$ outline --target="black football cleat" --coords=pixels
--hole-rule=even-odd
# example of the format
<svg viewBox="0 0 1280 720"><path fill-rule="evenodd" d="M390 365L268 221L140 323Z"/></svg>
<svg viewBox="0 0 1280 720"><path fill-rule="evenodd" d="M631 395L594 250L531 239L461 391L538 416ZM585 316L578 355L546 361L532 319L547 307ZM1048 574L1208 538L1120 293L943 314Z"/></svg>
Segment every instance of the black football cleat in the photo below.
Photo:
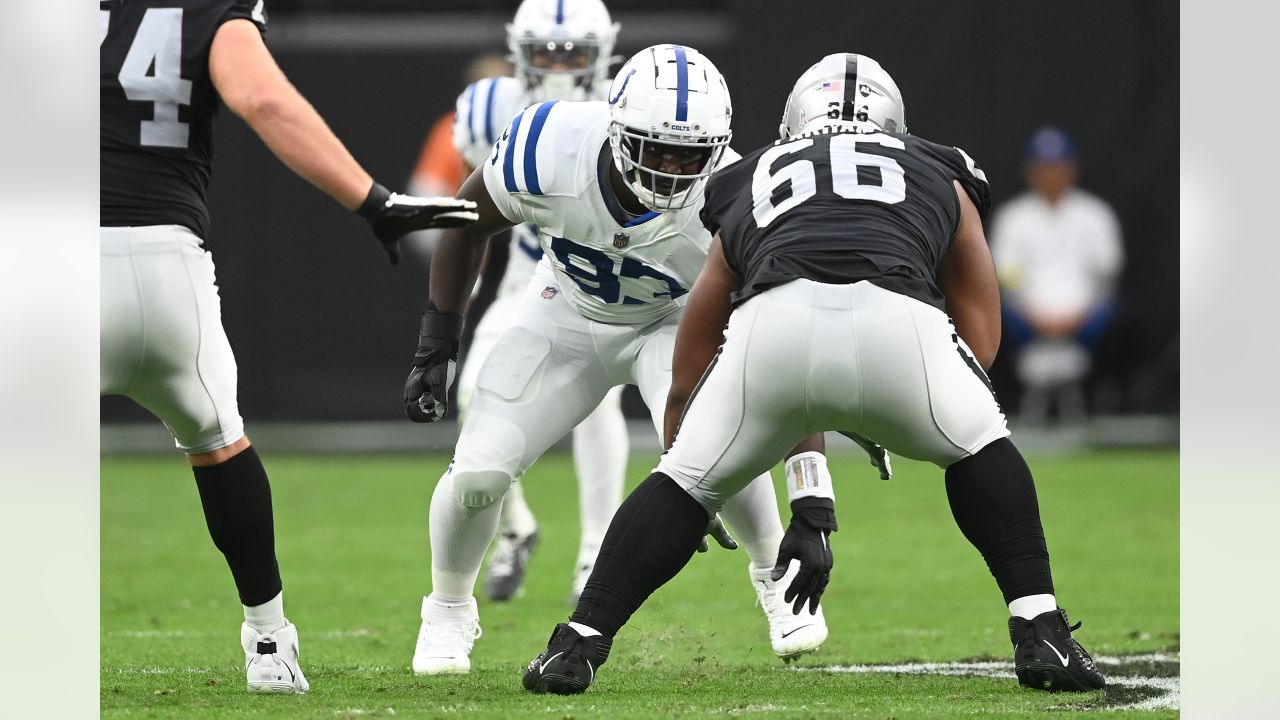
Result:
<svg viewBox="0 0 1280 720"><path fill-rule="evenodd" d="M563 695L584 693L594 680L594 674L607 659L612 640L603 636L584 637L566 623L556 625L546 650L531 661L523 676L523 685L527 690L537 693L550 693Z"/></svg>
<svg viewBox="0 0 1280 720"><path fill-rule="evenodd" d="M1059 609L1040 614L1030 621L1020 617L1010 617L1009 622L1010 637L1014 648L1015 672L1021 685L1029 688L1051 691L1087 691L1101 689L1105 684L1105 679L1086 650L1072 637L1071 632L1082 625L1070 626L1065 610Z"/></svg>

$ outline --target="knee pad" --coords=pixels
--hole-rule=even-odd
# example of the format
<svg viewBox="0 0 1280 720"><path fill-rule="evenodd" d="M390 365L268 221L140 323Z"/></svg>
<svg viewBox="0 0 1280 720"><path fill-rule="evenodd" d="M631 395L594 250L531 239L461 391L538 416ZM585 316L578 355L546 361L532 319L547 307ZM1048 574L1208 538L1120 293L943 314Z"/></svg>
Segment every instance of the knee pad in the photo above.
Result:
<svg viewBox="0 0 1280 720"><path fill-rule="evenodd" d="M452 488L454 497L465 507L474 508L487 507L502 499L513 482L513 476L503 470L453 470L452 475Z"/></svg>

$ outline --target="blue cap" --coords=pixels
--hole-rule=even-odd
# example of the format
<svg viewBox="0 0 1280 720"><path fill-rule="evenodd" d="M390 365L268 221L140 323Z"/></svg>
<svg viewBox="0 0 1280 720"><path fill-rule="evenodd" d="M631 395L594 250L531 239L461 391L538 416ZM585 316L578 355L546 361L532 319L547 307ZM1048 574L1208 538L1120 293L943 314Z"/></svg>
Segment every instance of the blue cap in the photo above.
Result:
<svg viewBox="0 0 1280 720"><path fill-rule="evenodd" d="M1058 128L1050 126L1039 128L1031 137L1026 148L1026 158L1028 162L1052 162L1071 161L1075 159L1075 147L1071 138L1064 132Z"/></svg>

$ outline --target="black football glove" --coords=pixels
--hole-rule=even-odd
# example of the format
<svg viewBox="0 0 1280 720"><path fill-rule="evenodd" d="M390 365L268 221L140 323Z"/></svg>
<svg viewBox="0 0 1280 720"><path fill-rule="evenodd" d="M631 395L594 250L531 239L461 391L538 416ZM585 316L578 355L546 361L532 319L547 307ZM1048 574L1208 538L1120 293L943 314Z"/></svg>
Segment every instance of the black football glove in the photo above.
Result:
<svg viewBox="0 0 1280 720"><path fill-rule="evenodd" d="M403 236L411 232L429 229L464 227L478 219L475 202L448 197L421 197L392 193L383 186L375 182L357 212L367 220L393 265L398 264L400 256L399 241Z"/></svg>
<svg viewBox="0 0 1280 720"><path fill-rule="evenodd" d="M463 320L460 316L428 310L422 317L417 349L411 370L404 386L404 400L406 413L411 421L422 423L434 422L445 417L448 409L447 395L454 378Z"/></svg>
<svg viewBox="0 0 1280 720"><path fill-rule="evenodd" d="M779 547L778 560L770 578L776 582L784 577L792 560L799 560L799 571L784 594L784 601L793 603L793 614L799 614L807 601L811 613L815 612L829 579L834 562L829 543L829 534L837 529L833 501L827 498L804 497L791 502L792 518Z"/></svg>

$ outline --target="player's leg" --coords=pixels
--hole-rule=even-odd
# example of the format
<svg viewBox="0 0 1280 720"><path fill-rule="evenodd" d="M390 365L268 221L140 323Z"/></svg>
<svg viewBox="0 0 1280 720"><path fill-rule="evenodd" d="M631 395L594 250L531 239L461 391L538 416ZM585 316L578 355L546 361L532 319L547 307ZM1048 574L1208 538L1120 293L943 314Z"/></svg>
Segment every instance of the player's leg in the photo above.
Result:
<svg viewBox="0 0 1280 720"><path fill-rule="evenodd" d="M524 499L521 485L517 479L502 500L493 552L485 578L485 594L492 600L503 601L514 597L522 585L528 561L538 542L538 530L536 520ZM459 376L457 397L461 422L465 422L480 370L501 334L506 330L520 306L520 294L497 299L482 318L473 335Z"/></svg>
<svg viewBox="0 0 1280 720"><path fill-rule="evenodd" d="M611 389L597 408L573 430L573 456L578 483L581 537L569 603L575 605L590 574L609 523L621 500L625 479L629 448L628 429L620 406L624 385Z"/></svg>
<svg viewBox="0 0 1280 720"><path fill-rule="evenodd" d="M1100 687L1104 681L1086 652L1072 639L1055 597L1048 554L1032 474L1010 439L1005 420L986 376L945 315L933 307L865 284L861 291L867 307L859 312L859 366L865 376L893 378L893 383L864 383L864 433L899 454L930 460L946 468L946 490L957 525L985 559L1011 611L1010 631L1018 650L1019 679L1025 684L1054 689L1086 689ZM1054 644L1069 657L1063 664L1038 639ZM920 357L920 362L903 362L908 357Z"/></svg>
<svg viewBox="0 0 1280 720"><path fill-rule="evenodd" d="M118 297L136 293L138 314L104 322L104 335L131 328L141 351L132 368L104 368L103 376L115 376L111 390L127 395L164 421L192 466L211 538L227 560L245 611L240 641L245 651L248 689L255 692L306 692L309 686L298 665L297 629L284 618L281 579L276 558L270 486L267 474L244 432L236 397L237 367L221 322L213 261L190 232L173 227L134 228L120 233L103 233L103 306L120 310ZM112 364L122 356L112 352ZM104 348L116 341L103 339Z"/></svg>
<svg viewBox="0 0 1280 720"><path fill-rule="evenodd" d="M767 470L756 478L752 487L743 491L740 497L729 496L720 506L722 516L749 557L752 567L772 569L776 561L778 546L783 533L771 480ZM667 394L671 383L671 365L677 321L673 321L645 337L635 362L634 379L650 413L658 435L662 438ZM752 313L734 314L740 325L744 325L756 316ZM788 448L784 448L774 460L781 461Z"/></svg>
<svg viewBox="0 0 1280 720"><path fill-rule="evenodd" d="M821 607L812 612L793 613L783 597L792 577L798 572L798 565L793 565L787 576L775 583L771 577L777 562L779 545L784 535L769 466L785 458L790 445L779 450L746 487L728 494L714 504L748 557L748 579L767 618L772 648L784 661L815 650L825 641L828 633ZM755 332L769 333L769 337L780 337L779 333L797 333L794 304L779 306L776 296L743 308L731 320L725 338L736 334L745 354L746 337ZM651 351L670 339L663 331L650 337L636 369L639 378L650 378L649 382L640 386L656 427L661 435L666 398L670 383L669 365L663 364L667 354ZM790 356L772 366L764 365L770 356L764 347L753 348L752 362L757 376L751 391L758 399L762 387L796 389L785 382L793 373L794 358ZM805 335L797 334L794 342ZM766 425L755 426L763 431Z"/></svg>
<svg viewBox="0 0 1280 720"><path fill-rule="evenodd" d="M526 300L511 326L501 336L481 368L453 460L433 493L430 515L432 593L423 601L423 621L412 666L417 674L469 672L469 652L480 627L472 593L485 552L496 531L502 500L515 479L555 442L569 433L600 401L611 386L591 339L590 322L573 311L563 296L544 298L534 291Z"/></svg>
<svg viewBox="0 0 1280 720"><path fill-rule="evenodd" d="M486 597L495 601L505 601L514 598L522 588L529 560L541 539L536 520L525 499L521 481L516 478L503 498L493 545L494 549L489 561L484 584Z"/></svg>
<svg viewBox="0 0 1280 720"><path fill-rule="evenodd" d="M771 373L776 375L775 358L756 355L756 348L782 347L761 334L760 342L751 347L750 338L756 333L758 303L752 303L733 313L724 347L688 405L678 438L656 469L620 506L607 532L593 572L568 623L557 627L546 651L531 663L524 677L524 686L531 691L566 694L584 691L607 656L614 636L648 597L685 567L706 531L707 522L728 500L760 476L806 433L802 394L776 381L755 386ZM643 387L642 393L654 405L653 386ZM789 363L794 367L794 356L788 352Z"/></svg>

